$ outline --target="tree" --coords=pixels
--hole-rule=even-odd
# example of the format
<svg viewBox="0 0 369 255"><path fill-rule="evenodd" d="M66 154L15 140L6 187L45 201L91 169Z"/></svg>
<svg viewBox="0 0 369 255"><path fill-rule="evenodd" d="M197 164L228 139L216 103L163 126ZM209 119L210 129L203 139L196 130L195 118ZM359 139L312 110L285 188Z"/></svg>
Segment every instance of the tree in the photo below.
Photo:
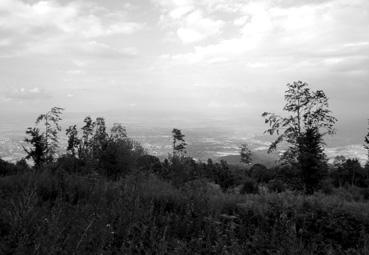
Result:
<svg viewBox="0 0 369 255"><path fill-rule="evenodd" d="M93 122L90 116L87 116L84 120L85 125L82 128L82 136L80 148L80 155L79 156L85 159L91 157L92 155L92 146L93 144L92 139L93 133L95 126L95 122Z"/></svg>
<svg viewBox="0 0 369 255"><path fill-rule="evenodd" d="M27 154L25 158L28 159L32 159L34 162L36 168L40 167L40 166L48 160L48 148L45 136L44 134L40 132L39 128L28 128L26 132L26 134L30 136L30 138L25 138L25 142L29 143L32 147L28 149L24 147L23 148L26 153Z"/></svg>
<svg viewBox="0 0 369 255"><path fill-rule="evenodd" d="M364 186L365 184L366 174L365 169L362 168L360 163L358 159L356 158L352 158L354 159L347 159L345 163L343 165L343 169L345 169L346 176L345 177L345 183L349 183L352 187L353 185L360 186Z"/></svg>
<svg viewBox="0 0 369 255"><path fill-rule="evenodd" d="M333 165L335 168L339 168L342 167L342 166L346 161L347 160L345 156L341 155L339 155L335 157L333 161Z"/></svg>
<svg viewBox="0 0 369 255"><path fill-rule="evenodd" d="M173 156L183 156L186 152L186 148L187 144L184 139L185 135L183 134L182 134L181 130L175 128L172 130L173 144Z"/></svg>
<svg viewBox="0 0 369 255"><path fill-rule="evenodd" d="M125 127L124 127L119 123L114 123L112 128L111 129L110 134L110 139L117 140L123 140L127 138L127 132Z"/></svg>
<svg viewBox="0 0 369 255"><path fill-rule="evenodd" d="M368 132L364 139L364 147L367 151L368 155L368 160L366 164L366 167L367 165L369 169L369 131ZM369 128L367 129L369 130Z"/></svg>
<svg viewBox="0 0 369 255"><path fill-rule="evenodd" d="M283 110L289 113L289 115L285 117L280 116L273 113L265 112L261 116L265 118L265 123L269 124L269 128L264 132L273 135L277 135L276 140L269 146L269 152L275 150L280 143L285 142L289 143L289 147L284 154L283 158L289 161L297 160L298 154L298 139L308 130L317 130L323 137L326 133L331 135L335 133L334 124L336 123L337 119L331 115L331 112L328 108L328 99L322 90L311 91L308 84L304 82L298 81L287 84L287 90L285 93L285 99L286 103Z"/></svg>
<svg viewBox="0 0 369 255"><path fill-rule="evenodd" d="M275 150L280 143L287 142L289 146L282 156L283 161L293 165L297 165L303 182L306 193L312 193L314 189L318 186L323 169L325 156L323 150L323 136L327 134L333 135L335 132L334 126L337 120L328 108L328 99L322 90L311 91L308 84L304 82L299 81L287 84L287 91L285 91L285 99L286 103L283 110L289 113L287 117L282 117L273 113L264 112L261 116L265 118L265 123L269 124L269 128L265 132L271 135L277 135L276 140L269 146L269 152Z"/></svg>
<svg viewBox="0 0 369 255"><path fill-rule="evenodd" d="M228 164L225 160L221 160L220 163L216 163L215 168L216 173L215 178L215 183L218 184L219 184L223 191L225 191L229 188L235 185L235 179L230 169Z"/></svg>
<svg viewBox="0 0 369 255"><path fill-rule="evenodd" d="M51 110L44 114L39 115L39 116L36 120L36 125L40 123L40 122L44 122L45 128L45 132L43 133L44 135L47 148L47 156L50 161L54 159L58 145L58 134L61 130L61 126L59 125L59 121L62 120L60 116L61 116L62 112L65 109L58 107L52 107Z"/></svg>
<svg viewBox="0 0 369 255"><path fill-rule="evenodd" d="M101 153L105 148L107 144L108 139L108 135L106 131L106 127L104 118L101 117L97 117L95 123L95 132L93 138L93 152L94 158L99 158L99 156Z"/></svg>
<svg viewBox="0 0 369 255"><path fill-rule="evenodd" d="M274 176L274 172L269 169L265 166L261 164L255 164L250 168L249 172L251 177L259 183L266 183L270 181Z"/></svg>
<svg viewBox="0 0 369 255"><path fill-rule="evenodd" d="M245 164L250 164L252 160L251 157L252 154L250 149L249 149L247 144L242 144L240 148L240 155L241 159L240 161Z"/></svg>
<svg viewBox="0 0 369 255"><path fill-rule="evenodd" d="M312 194L319 184L322 179L326 173L323 169L327 170L326 163L326 158L324 154L322 146L323 142L322 139L322 135L318 132L317 128L311 128L309 127L304 133L299 136L297 140L298 148L298 165L301 171L301 175L304 186L305 193Z"/></svg>
<svg viewBox="0 0 369 255"><path fill-rule="evenodd" d="M68 140L67 151L71 153L73 157L75 157L77 152L79 152L81 141L78 137L78 131L76 125L71 125L66 131L66 135L68 136Z"/></svg>
<svg viewBox="0 0 369 255"><path fill-rule="evenodd" d="M59 123L63 109L59 107L52 107L51 110L44 114L39 115L35 123L37 125L44 121L45 131L41 132L39 128L27 128L26 134L31 137L24 140L32 146L28 149L23 147L26 153L26 159L32 158L34 162L36 167L40 167L43 163L53 161L58 147L58 134L61 130Z"/></svg>

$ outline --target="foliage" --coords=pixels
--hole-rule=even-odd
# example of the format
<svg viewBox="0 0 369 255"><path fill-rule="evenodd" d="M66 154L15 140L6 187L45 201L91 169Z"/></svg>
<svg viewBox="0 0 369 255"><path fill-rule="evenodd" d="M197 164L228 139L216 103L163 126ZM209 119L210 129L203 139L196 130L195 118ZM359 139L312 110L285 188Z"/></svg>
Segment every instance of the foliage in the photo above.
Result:
<svg viewBox="0 0 369 255"><path fill-rule="evenodd" d="M81 141L78 137L78 133L77 126L75 125L71 125L70 127L66 129L66 134L68 137L67 153L68 152L70 152L74 158L77 154L77 151L78 153L80 147Z"/></svg>
<svg viewBox="0 0 369 255"><path fill-rule="evenodd" d="M321 135L316 128L308 128L302 135L298 137L297 143L298 145L298 165L301 171L302 180L305 186L305 193L311 194L318 188L320 181L324 178L327 173L327 168L325 162L325 157L322 146L322 139Z"/></svg>
<svg viewBox="0 0 369 255"><path fill-rule="evenodd" d="M283 181L282 181L279 179L274 179L270 181L269 181L267 185L267 186L269 190L269 191L279 193L286 191L286 186Z"/></svg>
<svg viewBox="0 0 369 255"><path fill-rule="evenodd" d="M23 159L19 161L14 164L8 162L1 159L0 160L0 176L5 176L14 175L29 171L30 169L24 159Z"/></svg>
<svg viewBox="0 0 369 255"><path fill-rule="evenodd" d="M30 136L30 138L25 138L25 142L29 143L32 147L28 149L24 147L23 148L27 154L25 158L27 159L31 159L33 160L36 167L39 167L46 162L50 160L49 155L49 148L47 145L46 138L44 134L40 132L39 128L28 128L26 132L26 134Z"/></svg>
<svg viewBox="0 0 369 255"><path fill-rule="evenodd" d="M92 139L92 154L93 158L98 158L106 148L108 144L108 135L106 131L106 127L104 118L100 117L98 117L94 123L95 123L94 128L94 133Z"/></svg>
<svg viewBox="0 0 369 255"><path fill-rule="evenodd" d="M265 112L261 115L265 118L265 123L269 124L269 128L265 132L271 135L277 134L277 139L269 146L269 152L276 149L279 144L284 141L288 143L290 147L283 153L282 160L291 164L296 164L300 171L302 180L305 188L305 192L310 193L314 192L318 186L321 176L324 175L324 164L325 158L322 146L324 145L322 137L326 134L334 134L334 125L337 119L331 115L331 111L328 108L328 99L322 90L311 91L307 83L299 81L287 84L287 90L285 93L285 99L286 103L283 110L291 114L285 118L272 113Z"/></svg>
<svg viewBox="0 0 369 255"><path fill-rule="evenodd" d="M362 167L358 159L346 159L341 157L335 159L334 163L335 167L332 172L331 175L334 184L338 187L349 185L353 186L354 185L361 187L367 187L369 183L368 184L369 176L369 171L365 168Z"/></svg>
<svg viewBox="0 0 369 255"><path fill-rule="evenodd" d="M84 120L85 125L81 128L82 130L82 135L80 147L80 154L79 156L80 158L89 159L92 157L93 146L93 142L92 138L95 126L95 123L90 116L87 116Z"/></svg>
<svg viewBox="0 0 369 255"><path fill-rule="evenodd" d="M138 254L338 254L368 254L369 222L368 203L351 202L335 196L329 196L317 193L313 196L303 196L291 193L238 195L209 192L204 182L198 181L178 188L152 175L145 176L140 174L127 175L125 179L115 182L91 177L68 174L60 170L52 171L44 169L36 174L26 173L0 178L0 254L7 254Z"/></svg>
<svg viewBox="0 0 369 255"><path fill-rule="evenodd" d="M183 156L186 152L186 148L187 144L184 139L185 135L184 134L183 135L181 130L175 128L172 130L173 144L173 156Z"/></svg>
<svg viewBox="0 0 369 255"><path fill-rule="evenodd" d="M112 129L111 127L110 135L110 139L115 140L113 141L124 140L126 137L127 139L127 133L126 128L121 125L123 124L118 123L114 123Z"/></svg>
<svg viewBox="0 0 369 255"><path fill-rule="evenodd" d="M37 167L30 168L24 160L13 164L0 160L0 254L369 254L369 169L362 167L357 159L347 159L337 156L328 173L323 147L322 135L316 125L305 126L295 140L296 163L282 165L269 169L258 163L247 169L230 165L224 160L215 163L210 159L205 163L186 156L184 136L179 129L173 133L173 155L163 161L147 153L141 145L128 137L126 129L120 124L114 124L109 134L103 118L93 120L86 116L80 138L77 126L73 125L67 129L68 141L67 153L56 160L50 160L46 135L37 128L29 129L30 138L28 142L34 146L28 151ZM240 194L233 191L241 186ZM301 194L304 189L310 194Z"/></svg>
<svg viewBox="0 0 369 255"><path fill-rule="evenodd" d="M250 178L246 178L243 182L242 189L241 187L240 193L243 194L255 194L259 191L257 182L254 179Z"/></svg>
<svg viewBox="0 0 369 255"><path fill-rule="evenodd" d="M275 173L270 169L261 164L255 164L250 168L249 173L250 171L250 176L254 179L259 183L266 183L268 182L275 177Z"/></svg>
<svg viewBox="0 0 369 255"><path fill-rule="evenodd" d="M322 90L311 91L307 83L299 81L291 83L287 84L287 90L285 93L285 99L286 103L283 109L291 115L284 117L282 117L273 113L265 112L261 116L265 118L265 123L269 124L269 128L265 131L271 135L277 134L277 139L269 146L269 151L275 150L281 142L286 141L290 146L284 156L288 159L297 159L297 140L302 134L304 132L309 129L316 129L323 134L332 134L335 132L334 125L337 119L331 115L331 112L328 108L328 99Z"/></svg>
<svg viewBox="0 0 369 255"><path fill-rule="evenodd" d="M51 162L55 159L56 153L58 146L58 134L61 130L59 123L63 109L59 107L52 107L51 110L44 114L39 115L36 121L36 125L44 121L45 131L41 132L39 128L34 127L34 128L29 127L26 131L26 134L30 136L30 138L26 138L25 142L30 144L32 148L27 148L23 147L26 153L26 159L30 159L30 158L34 161L36 168L47 162Z"/></svg>
<svg viewBox="0 0 369 255"><path fill-rule="evenodd" d="M102 173L103 175L116 180L120 177L123 177L128 174L133 170L136 169L137 162L139 158L143 156L145 153L144 149L136 142L130 139L118 140L108 139L105 144L104 148L96 157L98 160L98 171Z"/></svg>
<svg viewBox="0 0 369 255"><path fill-rule="evenodd" d="M219 163L215 164L215 166L213 170L214 172L214 180L216 184L219 184L223 191L225 191L230 188L234 186L235 186L235 179L231 170L230 169L230 168L226 161L222 160L221 161L219 165Z"/></svg>
<svg viewBox="0 0 369 255"><path fill-rule="evenodd" d="M55 157L56 151L58 147L58 134L61 130L61 126L59 125L59 121L62 121L61 117L62 111L65 109L58 107L52 107L51 110L44 114L39 115L37 119L36 120L36 125L42 122L44 123L45 128L44 137L45 135L46 146L48 149L47 153L48 153L47 157L52 161Z"/></svg>

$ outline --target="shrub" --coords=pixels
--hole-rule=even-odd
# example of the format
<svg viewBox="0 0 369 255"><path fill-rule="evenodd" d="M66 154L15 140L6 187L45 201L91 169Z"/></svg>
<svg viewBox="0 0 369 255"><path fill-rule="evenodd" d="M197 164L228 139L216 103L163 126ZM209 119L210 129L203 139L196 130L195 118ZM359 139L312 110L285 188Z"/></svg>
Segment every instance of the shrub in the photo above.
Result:
<svg viewBox="0 0 369 255"><path fill-rule="evenodd" d="M327 178L322 181L321 181L319 185L320 185L320 190L325 194L332 194L333 192L334 186L331 179Z"/></svg>
<svg viewBox="0 0 369 255"><path fill-rule="evenodd" d="M274 175L273 171L269 170L268 168L261 164L256 164L252 166L249 171L251 175L251 177L257 181L259 183L266 183L274 177Z"/></svg>
<svg viewBox="0 0 369 255"><path fill-rule="evenodd" d="M243 185L240 191L241 194L255 194L259 191L257 182L255 180L251 178L246 178L243 183Z"/></svg>
<svg viewBox="0 0 369 255"><path fill-rule="evenodd" d="M269 181L267 185L267 186L269 190L270 191L280 193L285 191L286 190L286 186L285 185L281 180L277 179L272 179L274 180Z"/></svg>

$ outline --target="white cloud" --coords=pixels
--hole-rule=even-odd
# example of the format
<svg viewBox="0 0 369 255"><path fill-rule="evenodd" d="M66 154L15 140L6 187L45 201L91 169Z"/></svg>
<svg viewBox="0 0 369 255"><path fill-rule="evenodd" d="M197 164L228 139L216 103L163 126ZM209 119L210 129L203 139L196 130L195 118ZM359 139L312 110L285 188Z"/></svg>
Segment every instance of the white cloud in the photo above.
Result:
<svg viewBox="0 0 369 255"><path fill-rule="evenodd" d="M221 29L224 24L224 22L220 20L214 20L209 18L205 18L201 12L197 10L189 14L185 17L182 25L178 28L177 33L178 37L185 43L191 43L200 41L211 36L219 34Z"/></svg>
<svg viewBox="0 0 369 255"><path fill-rule="evenodd" d="M16 100L22 100L20 101L27 100L46 99L50 98L50 95L44 90L37 87L33 87L35 88L23 88L15 89L17 88L7 89L4 94L5 95L5 99Z"/></svg>
<svg viewBox="0 0 369 255"><path fill-rule="evenodd" d="M210 16L206 13L203 12L202 8L198 8L199 6L199 2L195 2L190 0L179 0L175 1L162 1L156 2L162 9L161 24L163 28L176 29L176 33L179 39L184 43L194 43L199 42L210 37L220 34L221 30L224 25L224 21ZM208 11L205 8L204 11Z"/></svg>
<svg viewBox="0 0 369 255"><path fill-rule="evenodd" d="M2 0L0 4L0 34L3 39L1 44L7 46L6 53L12 52L15 54L19 54L27 52L48 53L57 50L68 44L72 45L78 44L82 45L89 40L115 35L129 35L142 28L143 24L127 21L124 15L118 14L114 15L103 8L95 8L94 5L81 2L71 2L67 4L62 4L55 1L41 1L30 3L23 2L19 0ZM8 42L12 42L10 48ZM1 54L1 45L0 47L0 56Z"/></svg>
<svg viewBox="0 0 369 255"><path fill-rule="evenodd" d="M238 10L238 15L230 22L240 32L232 37L219 39L219 42L200 46L195 46L192 51L183 53L173 54L172 59L178 61L192 64L197 63L209 64L215 58L232 63L239 60L244 60L248 62L259 62L264 58L268 58L269 65L278 64L283 62L291 68L290 58L298 62L316 62L320 57L320 63L331 65L340 62L350 61L346 56L356 55L358 51L362 52L363 48L368 46L369 36L369 27L362 24L365 20L369 25L369 13L358 10L366 5L369 9L369 2L360 1L348 2L338 0L330 1L315 2L311 5L297 4L286 7L281 4L277 5L270 1L250 1L243 4ZM324 54L336 54L328 59ZM195 34L189 33L188 37L196 38ZM356 51L350 48L361 48ZM352 13L357 13L353 17Z"/></svg>
<svg viewBox="0 0 369 255"><path fill-rule="evenodd" d="M364 96L367 89L369 58L369 1L365 0L213 0L169 0L131 1L111 0L107 1L89 0L68 1L58 0L0 0L0 87L9 84L15 88L6 92L9 103L1 105L1 109L9 109L16 104L14 98L40 97L43 87L60 105L68 104L68 108L94 110L118 108L129 103L137 103L139 108L181 109L198 111L219 112L239 118L249 118L265 110L282 109L284 84L298 78L324 90L334 100L331 106L340 105L344 108L357 108L358 102L368 108ZM43 108L46 104L46 100L34 100L33 104ZM85 102L79 101L81 97L90 99ZM334 103L335 98L341 98L342 102ZM347 107L347 101L352 102L353 107ZM31 91L32 86L41 89ZM67 94L75 95L68 99Z"/></svg>

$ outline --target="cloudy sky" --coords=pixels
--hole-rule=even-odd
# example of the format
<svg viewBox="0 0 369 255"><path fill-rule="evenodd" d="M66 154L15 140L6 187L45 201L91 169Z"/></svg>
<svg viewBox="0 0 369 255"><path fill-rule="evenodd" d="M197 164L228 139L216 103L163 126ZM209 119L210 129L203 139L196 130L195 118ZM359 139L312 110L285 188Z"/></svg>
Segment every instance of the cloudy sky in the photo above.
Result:
<svg viewBox="0 0 369 255"><path fill-rule="evenodd" d="M259 120L262 111L279 111L283 103L283 93L286 83L296 80L306 81L315 89L323 89L330 98L330 106L340 121L342 130L352 130L352 126L359 126L365 132L368 117L369 99L369 0L363 0L150 0L49 0L0 0L0 112L4 115L20 111L40 114L54 105L64 107L70 112L112 111L163 112L167 114L186 113L202 116L225 116L236 119L250 120L250 125Z"/></svg>

